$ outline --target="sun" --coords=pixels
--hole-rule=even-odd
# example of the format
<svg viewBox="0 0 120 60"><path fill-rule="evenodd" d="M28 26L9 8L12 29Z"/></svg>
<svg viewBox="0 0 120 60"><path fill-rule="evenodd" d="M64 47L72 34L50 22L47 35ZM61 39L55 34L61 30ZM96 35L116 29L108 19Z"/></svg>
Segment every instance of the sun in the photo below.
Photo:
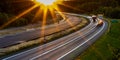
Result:
<svg viewBox="0 0 120 60"><path fill-rule="evenodd" d="M50 5L55 4L53 3L57 0L36 0L36 2L46 5Z"/></svg>

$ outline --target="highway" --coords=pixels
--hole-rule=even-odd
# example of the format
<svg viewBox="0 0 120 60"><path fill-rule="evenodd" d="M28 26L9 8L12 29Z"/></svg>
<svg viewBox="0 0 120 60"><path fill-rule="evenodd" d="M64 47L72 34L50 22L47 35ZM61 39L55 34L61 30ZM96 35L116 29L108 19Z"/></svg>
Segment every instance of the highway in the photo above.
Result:
<svg viewBox="0 0 120 60"><path fill-rule="evenodd" d="M25 42L29 40L35 39L41 37L41 30L43 29L38 28L40 29L37 29L26 31L20 33L9 35L5 35L7 36L0 37L0 48L8 47L9 46L23 42ZM48 27L45 27L45 36L48 35L55 33L60 31L65 30L72 27L67 21L62 21L64 20L60 21L59 25L58 23L52 25ZM67 17L71 17L73 18L68 18L69 22L71 22L73 26L74 26L80 23L81 22L81 18L75 17L76 16L73 17L69 15L67 15Z"/></svg>
<svg viewBox="0 0 120 60"><path fill-rule="evenodd" d="M97 24L97 22L93 22L91 18L88 16L81 15L79 16L83 16L89 19L90 20L90 24L87 25L87 26L80 30L76 32L61 38L54 41L40 46L32 49L30 50L25 51L15 55L2 59L4 60L69 60L73 59L77 55L81 53L92 44L107 30L108 24L105 20L103 23L103 25L98 27ZM72 15L76 15L78 14L74 14Z"/></svg>

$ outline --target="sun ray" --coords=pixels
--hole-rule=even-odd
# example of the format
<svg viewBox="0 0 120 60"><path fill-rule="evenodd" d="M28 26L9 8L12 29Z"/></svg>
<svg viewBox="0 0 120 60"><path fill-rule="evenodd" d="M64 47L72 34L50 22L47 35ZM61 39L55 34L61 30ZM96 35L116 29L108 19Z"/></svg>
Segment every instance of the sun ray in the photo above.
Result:
<svg viewBox="0 0 120 60"><path fill-rule="evenodd" d="M65 19L72 28L74 26L72 22L69 21L69 19L67 19L67 17L62 13L60 9L56 6L55 8L60 15L64 18L64 21Z"/></svg>
<svg viewBox="0 0 120 60"><path fill-rule="evenodd" d="M33 6L27 10L13 18L8 22L4 24L0 27L0 29L2 29L7 26L21 17L31 11L39 5L35 5Z"/></svg>
<svg viewBox="0 0 120 60"><path fill-rule="evenodd" d="M91 46L92 50L94 50L95 53L103 59L101 60L105 60L102 54L93 46ZM82 36L80 37L84 40L88 39L86 37L82 35L84 33L82 32L77 32L77 35ZM89 43L88 41L87 45L91 45L90 41ZM86 29L88 31L91 29Z"/></svg>
<svg viewBox="0 0 120 60"><path fill-rule="evenodd" d="M77 11L81 11L84 12L84 10L81 10L72 6L65 4L61 3L60 5L62 5L69 8Z"/></svg>
<svg viewBox="0 0 120 60"><path fill-rule="evenodd" d="M54 7L50 7L52 8L49 8L50 12L52 16L52 18L53 20L57 31L60 31L60 29L58 25L59 23L57 22L60 22L56 20L57 17L54 10Z"/></svg>
<svg viewBox="0 0 120 60"><path fill-rule="evenodd" d="M43 11L42 10L40 7L39 8L34 17L32 20L32 24L33 23L39 19L41 18L40 15ZM42 15L41 14L41 16L42 16Z"/></svg>
<svg viewBox="0 0 120 60"><path fill-rule="evenodd" d="M47 14L48 8L45 8L43 12L43 18L42 27L41 36L44 37L45 37L45 30L46 22L47 18L46 20L47 16Z"/></svg>
<svg viewBox="0 0 120 60"><path fill-rule="evenodd" d="M54 0L35 0L38 2L45 5L51 5L56 1Z"/></svg>

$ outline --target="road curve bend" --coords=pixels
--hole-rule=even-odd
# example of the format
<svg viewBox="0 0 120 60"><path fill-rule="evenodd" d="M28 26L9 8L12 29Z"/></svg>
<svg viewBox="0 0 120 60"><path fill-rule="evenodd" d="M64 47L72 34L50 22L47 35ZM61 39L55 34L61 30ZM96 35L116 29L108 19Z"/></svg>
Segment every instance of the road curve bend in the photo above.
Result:
<svg viewBox="0 0 120 60"><path fill-rule="evenodd" d="M107 30L108 24L106 21L104 21L102 26L98 27L97 25L97 21L96 23L92 21L92 18L88 16L81 15L69 13L66 14L68 14L78 16L82 16L88 18L90 20L90 24L87 25L87 26L80 30L71 34L61 38L49 43L43 45L32 49L18 54L2 59L3 60L70 60L77 56L77 55L81 53L93 43Z"/></svg>

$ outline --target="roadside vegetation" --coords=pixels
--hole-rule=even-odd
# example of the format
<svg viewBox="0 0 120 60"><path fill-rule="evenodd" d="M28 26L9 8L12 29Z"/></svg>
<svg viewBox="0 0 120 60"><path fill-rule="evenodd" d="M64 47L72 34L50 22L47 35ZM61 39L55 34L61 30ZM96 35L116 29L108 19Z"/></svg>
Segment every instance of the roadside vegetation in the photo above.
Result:
<svg viewBox="0 0 120 60"><path fill-rule="evenodd" d="M74 60L120 60L120 19L110 19L111 21L110 22L113 20L115 20L119 22L114 22L110 23L111 25L111 26L108 31L107 33L106 33L98 40L90 47L83 53L81 55Z"/></svg>
<svg viewBox="0 0 120 60"><path fill-rule="evenodd" d="M120 60L120 42L120 21L119 20L116 21L119 21L118 23L111 23L111 26L108 32L105 34L94 44L80 56L76 58L78 59L75 60ZM120 0L72 0L70 1L66 1L62 2L62 5L58 5L61 11L76 13L90 14L102 14L107 17L115 18L120 19ZM43 41L43 38L38 39L31 41L22 43L17 45L2 49L0 49L0 56L5 56L16 52L25 50L30 48L35 47L54 40L58 38L62 37L78 30L86 25L88 23L84 23L72 28L71 28L67 30L62 31L45 37L46 41ZM0 27L6 23L7 22L11 21L11 19L18 15L22 12L26 10L27 10L35 4L29 0L27 2L26 0L18 3L19 2L15 3L14 0L1 0L0 3ZM42 24L42 16L43 18L42 12L38 17L40 18L38 18L33 21L34 16L35 18L36 11L38 11L40 7L38 7L36 8L27 14L18 19L2 29L8 28L15 27L25 26L29 24L35 24L39 22L41 22L38 24ZM51 24L54 23L51 17L48 12L48 19L50 19L51 20L47 20L47 24ZM60 19L56 19L59 20L61 20L61 16ZM20 1L22 0L18 0L16 1Z"/></svg>
<svg viewBox="0 0 120 60"><path fill-rule="evenodd" d="M44 37L30 41L26 42L23 42L19 44L12 46L0 49L0 57L6 56L5 57L8 55L14 54L14 53L26 50L31 48L36 47L49 42L55 40L59 38L67 35L79 30L88 24L89 22L87 19L80 17L82 20L80 23L81 24L77 24L79 25L73 27L66 30L61 31L50 35L49 36L45 36L45 40L44 41Z"/></svg>
<svg viewBox="0 0 120 60"><path fill-rule="evenodd" d="M115 18L120 18L120 3L119 3L120 1L118 0L72 0L70 1L64 1L63 0L62 5L59 5L58 3L58 7L62 10L60 11L70 12L87 14L103 14L108 17ZM15 1L4 0L6 1L0 1L0 26L1 26L7 22L11 21L11 19L20 14L24 11L27 10L35 4L31 1L30 0L26 1L23 0L23 2L15 3L13 2ZM20 18L13 22L4 28L8 28L15 27L24 26L32 23L36 23L41 22L38 24L42 24L42 20L43 14L41 13L38 17L40 18L35 18L34 22L33 20L35 16L35 15L39 9L41 7L37 7L30 12L24 15ZM55 23L52 20L47 20L47 24ZM49 11L48 14L48 19L52 19ZM68 6L72 7L74 8L68 8ZM17 0L19 1L21 0Z"/></svg>
<svg viewBox="0 0 120 60"><path fill-rule="evenodd" d="M69 1L63 2L63 5L67 5L75 8L71 9L73 8L69 8L65 6L60 5L60 8L65 10L62 10L68 12L80 13L81 15L81 13L85 14L83 13L88 14L103 14L107 17L115 18L119 18L120 20L120 2L119 4L120 0L73 0Z"/></svg>
<svg viewBox="0 0 120 60"><path fill-rule="evenodd" d="M41 26L43 19L42 21L43 17L42 16L38 18L33 18L35 17L35 13L30 13L25 16L18 19L14 21L10 24L6 26L3 28L1 29L5 29L19 27L28 25L32 25L33 23L33 25L37 24L35 25L39 24L39 28ZM0 27L5 24L12 21L12 19L16 18L15 17L15 14L13 14L13 15L8 13L0 12ZM48 18L46 19L47 21L46 20L46 25L53 24L54 24L54 22L51 16L50 15L46 17ZM63 19L60 15L58 15L55 17L54 18L56 21L56 23Z"/></svg>

